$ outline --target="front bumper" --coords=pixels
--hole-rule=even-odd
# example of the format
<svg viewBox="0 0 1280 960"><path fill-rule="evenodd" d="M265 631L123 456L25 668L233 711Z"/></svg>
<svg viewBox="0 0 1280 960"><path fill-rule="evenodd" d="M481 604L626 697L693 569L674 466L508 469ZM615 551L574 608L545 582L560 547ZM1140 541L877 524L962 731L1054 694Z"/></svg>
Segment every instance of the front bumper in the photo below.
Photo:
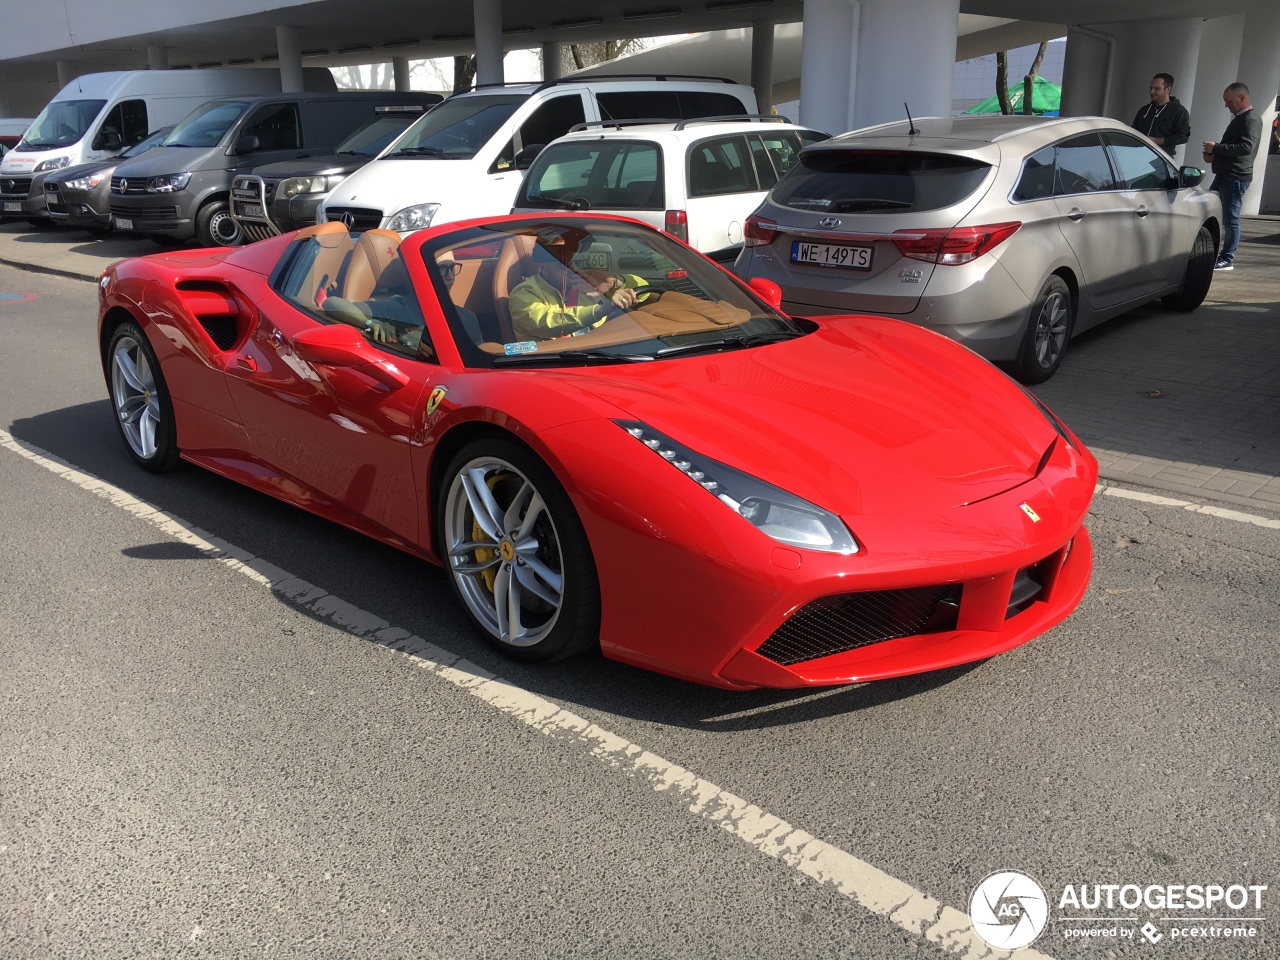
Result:
<svg viewBox="0 0 1280 960"><path fill-rule="evenodd" d="M179 239L189 239L195 235L194 219L185 215L180 204L173 202L157 203L113 195L110 200L110 213L113 223L120 229L144 234L169 236Z"/></svg>
<svg viewBox="0 0 1280 960"><path fill-rule="evenodd" d="M30 177L10 177L0 178L0 221L46 217L48 214L43 186L44 182L44 173Z"/></svg>

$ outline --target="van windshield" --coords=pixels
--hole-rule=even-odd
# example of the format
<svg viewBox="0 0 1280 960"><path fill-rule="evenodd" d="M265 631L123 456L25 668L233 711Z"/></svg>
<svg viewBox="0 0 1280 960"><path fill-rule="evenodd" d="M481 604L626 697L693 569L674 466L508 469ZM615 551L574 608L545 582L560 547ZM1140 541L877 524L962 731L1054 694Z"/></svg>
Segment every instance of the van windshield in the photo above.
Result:
<svg viewBox="0 0 1280 960"><path fill-rule="evenodd" d="M384 158L470 159L475 155L520 105L528 99L528 94L502 94L486 96L460 97L447 100L436 106L409 128Z"/></svg>
<svg viewBox="0 0 1280 960"><path fill-rule="evenodd" d="M18 148L38 150L69 146L78 142L83 138L92 123L106 104L106 100L71 100L50 102L32 124Z"/></svg>
<svg viewBox="0 0 1280 960"><path fill-rule="evenodd" d="M204 104L185 117L161 144L166 147L212 147L219 143L227 131L244 112L248 105L248 101L217 101Z"/></svg>
<svg viewBox="0 0 1280 960"><path fill-rule="evenodd" d="M355 154L373 157L380 152L410 125L417 116L406 114L388 114L376 118L354 132L335 148L335 154Z"/></svg>

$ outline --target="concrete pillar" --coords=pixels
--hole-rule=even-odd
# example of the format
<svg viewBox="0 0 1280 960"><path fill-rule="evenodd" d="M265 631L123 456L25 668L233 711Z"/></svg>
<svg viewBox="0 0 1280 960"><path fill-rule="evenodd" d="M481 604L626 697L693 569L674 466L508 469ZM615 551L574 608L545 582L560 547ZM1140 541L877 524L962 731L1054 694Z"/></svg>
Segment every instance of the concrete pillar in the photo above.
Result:
<svg viewBox="0 0 1280 960"><path fill-rule="evenodd" d="M560 43L552 41L542 43L542 77L544 81L560 79L563 75L562 47Z"/></svg>
<svg viewBox="0 0 1280 960"><path fill-rule="evenodd" d="M57 60L56 65L59 88L60 90L78 76L78 72L71 62L63 60Z"/></svg>
<svg viewBox="0 0 1280 960"><path fill-rule="evenodd" d="M950 116L960 0L862 0L851 121L852 129L906 118L905 101L913 117Z"/></svg>
<svg viewBox="0 0 1280 960"><path fill-rule="evenodd" d="M774 25L772 21L754 21L752 30L751 85L755 91L760 114L771 114L773 105L772 90L773 58L774 48Z"/></svg>
<svg viewBox="0 0 1280 960"><path fill-rule="evenodd" d="M804 0L800 89L799 123L834 135L848 130L852 87L858 40L858 19L859 5L857 0Z"/></svg>
<svg viewBox="0 0 1280 960"><path fill-rule="evenodd" d="M1208 166L1200 157L1199 144L1206 140L1219 140L1231 118L1230 113L1223 107L1222 94L1226 86L1238 78L1239 57L1245 22L1244 14L1209 19L1203 25L1193 102L1198 106L1191 114L1192 131L1188 149L1182 160L1186 164L1203 168L1208 175Z"/></svg>
<svg viewBox="0 0 1280 960"><path fill-rule="evenodd" d="M407 91L411 89L410 84L410 68L408 58L403 56L393 56L392 62L394 81L394 89L397 91Z"/></svg>
<svg viewBox="0 0 1280 960"><path fill-rule="evenodd" d="M305 86L297 27L289 25L276 25L276 35L282 93L303 92Z"/></svg>
<svg viewBox="0 0 1280 960"><path fill-rule="evenodd" d="M474 0L474 26L476 50L476 84L499 83L504 82L501 0Z"/></svg>
<svg viewBox="0 0 1280 960"><path fill-rule="evenodd" d="M1259 149L1255 157L1252 185L1244 197L1242 214L1254 215L1260 212L1260 202L1263 195L1272 122L1276 116L1275 102L1280 88L1280 5L1273 0L1262 2L1255 0L1245 13L1244 34L1240 54L1238 79L1249 87L1253 108L1262 123L1262 134Z"/></svg>
<svg viewBox="0 0 1280 960"><path fill-rule="evenodd" d="M1151 79L1156 73L1169 73L1175 78L1174 93L1189 112L1193 112L1195 85L1203 23L1203 18L1181 18L1162 20L1150 20L1117 25L1114 69L1109 101L1104 105L1105 115L1128 123L1132 121L1136 112L1149 102L1149 87ZM1179 161L1188 155L1187 151L1180 149L1176 156ZM1194 147L1189 155L1195 158L1199 154Z"/></svg>
<svg viewBox="0 0 1280 960"><path fill-rule="evenodd" d="M160 45L148 45L146 53L148 68L154 70L161 70L169 68L168 52L167 47Z"/></svg>
<svg viewBox="0 0 1280 960"><path fill-rule="evenodd" d="M1109 98L1115 58L1116 37L1104 27L1068 26L1064 67L1060 116L1090 116L1105 115L1106 103Z"/></svg>

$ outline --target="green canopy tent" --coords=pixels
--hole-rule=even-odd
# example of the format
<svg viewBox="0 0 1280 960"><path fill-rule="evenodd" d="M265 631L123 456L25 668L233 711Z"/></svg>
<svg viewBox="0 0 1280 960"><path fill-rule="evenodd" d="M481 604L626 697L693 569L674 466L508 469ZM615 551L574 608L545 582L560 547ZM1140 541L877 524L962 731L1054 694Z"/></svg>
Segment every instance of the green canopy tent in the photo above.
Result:
<svg viewBox="0 0 1280 960"><path fill-rule="evenodd" d="M1037 76L1034 81L1032 101L1032 112L1036 115L1057 115L1060 109L1061 87L1041 77ZM963 111L963 115L992 114L1001 113L998 96L993 96ZM1024 95L1024 85L1020 82L1008 89L1009 97L1014 114L1021 114Z"/></svg>

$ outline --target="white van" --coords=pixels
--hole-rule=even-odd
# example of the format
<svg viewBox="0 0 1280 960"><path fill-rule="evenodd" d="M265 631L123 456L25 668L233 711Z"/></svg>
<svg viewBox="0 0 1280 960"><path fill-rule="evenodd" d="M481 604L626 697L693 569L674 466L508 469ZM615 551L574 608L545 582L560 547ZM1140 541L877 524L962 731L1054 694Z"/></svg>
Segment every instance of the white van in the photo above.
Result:
<svg viewBox="0 0 1280 960"><path fill-rule="evenodd" d="M32 118L0 118L0 156L17 145L25 132L32 122Z"/></svg>
<svg viewBox="0 0 1280 960"><path fill-rule="evenodd" d="M31 122L21 141L0 160L0 212L4 219L46 217L42 175L64 167L111 158L144 139L152 130L177 123L192 110L210 99L230 95L268 94L280 91L280 71L274 68L248 69L143 70L87 74L70 81ZM337 88L328 70L304 70L306 88L327 91Z"/></svg>
<svg viewBox="0 0 1280 960"><path fill-rule="evenodd" d="M725 79L668 75L568 78L536 84L510 84L487 86L451 97L424 115L375 159L335 186L321 206L316 220L340 220L351 229L383 228L406 233L438 223L509 212L526 168L540 149L582 122L650 117L670 120L757 112L753 89Z"/></svg>

